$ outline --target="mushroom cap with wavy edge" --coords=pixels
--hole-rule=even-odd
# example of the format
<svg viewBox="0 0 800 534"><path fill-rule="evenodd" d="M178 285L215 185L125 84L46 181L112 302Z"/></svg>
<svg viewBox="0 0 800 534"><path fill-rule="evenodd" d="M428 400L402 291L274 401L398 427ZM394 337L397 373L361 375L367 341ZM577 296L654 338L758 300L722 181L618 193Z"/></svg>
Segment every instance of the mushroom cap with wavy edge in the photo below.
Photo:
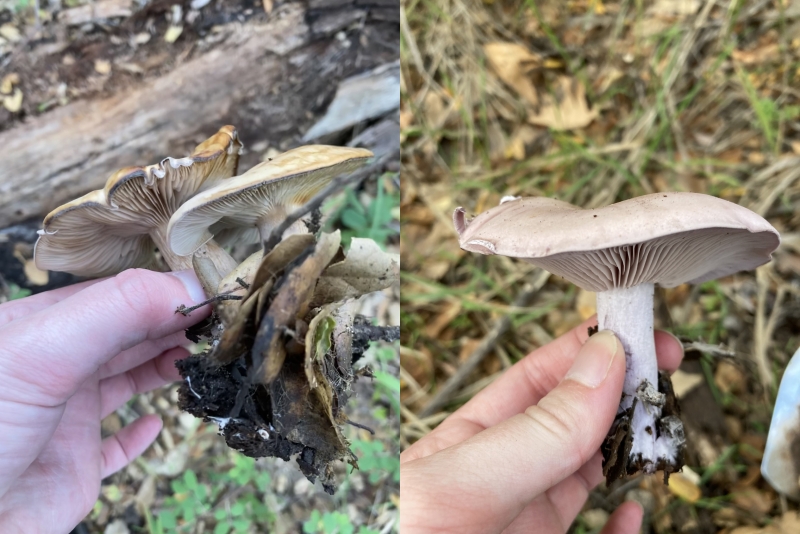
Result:
<svg viewBox="0 0 800 534"><path fill-rule="evenodd" d="M194 197L179 208L170 221L168 231L168 241L171 248L177 255L190 255L213 237L222 246L235 242L246 243L258 242L260 233L279 225L287 215L307 202L336 176L353 171L365 163L374 154L367 149L319 145L309 145L292 149L254 167L242 175L227 181Z"/></svg>
<svg viewBox="0 0 800 534"><path fill-rule="evenodd" d="M551 198L512 198L466 222L464 208L456 208L454 221L462 249L483 254L496 254L523 259L566 279L587 290L596 292L648 283L670 288L686 282L698 283L756 267L768 262L780 242L779 233L763 218L746 208L713 196L694 193L677 192L649 194L597 209L585 209Z"/></svg>
<svg viewBox="0 0 800 534"><path fill-rule="evenodd" d="M213 136L197 146L191 156L177 159L169 156L157 164L141 167L127 167L116 172L107 181L104 189L93 191L55 209L46 216L34 250L35 264L40 269L69 272L76 275L94 277L111 275L128 268L156 266L154 252L159 243L163 244L169 218L181 204L198 192L236 174L239 156L242 145L234 126L224 126Z"/></svg>

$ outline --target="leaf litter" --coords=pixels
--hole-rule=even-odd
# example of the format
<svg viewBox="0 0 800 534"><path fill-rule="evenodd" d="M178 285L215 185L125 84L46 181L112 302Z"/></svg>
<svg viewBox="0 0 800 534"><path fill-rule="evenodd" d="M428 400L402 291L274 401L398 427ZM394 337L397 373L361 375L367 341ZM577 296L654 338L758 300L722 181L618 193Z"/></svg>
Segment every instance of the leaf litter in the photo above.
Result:
<svg viewBox="0 0 800 534"><path fill-rule="evenodd" d="M375 327L381 334L356 327L366 319L356 314L357 297L395 285L399 279L399 263L393 255L384 253L372 240L354 238L348 253L342 251L339 231L331 233L293 235L280 242L256 263L254 254L236 271L243 294L240 301L221 301L207 323L192 330L189 334L210 344L206 352L176 363L185 381L179 391L179 407L193 415L218 424L228 446L252 457L277 457L287 461L295 454L298 468L312 483L319 479L326 492L333 494L336 489L334 464L344 461L357 469L358 461L340 427L350 422L344 410L356 377L371 374L368 369L354 370L368 342L387 335L385 328ZM220 282L220 290L230 288L231 280Z"/></svg>

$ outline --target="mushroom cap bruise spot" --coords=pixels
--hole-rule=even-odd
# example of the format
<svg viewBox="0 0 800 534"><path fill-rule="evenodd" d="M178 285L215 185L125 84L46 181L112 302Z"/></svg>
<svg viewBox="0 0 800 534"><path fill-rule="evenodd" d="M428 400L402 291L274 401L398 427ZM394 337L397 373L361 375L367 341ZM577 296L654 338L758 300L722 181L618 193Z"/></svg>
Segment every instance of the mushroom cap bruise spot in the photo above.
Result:
<svg viewBox="0 0 800 534"><path fill-rule="evenodd" d="M259 240L259 226L266 222L275 227L290 213L304 204L338 175L351 172L364 164L374 154L367 149L317 145L307 145L288 151L258 165L241 175L195 196L178 210L169 222L168 241L172 250L179 255L190 255L207 241L213 238L222 246L233 243L253 243Z"/></svg>
<svg viewBox="0 0 800 534"><path fill-rule="evenodd" d="M183 158L165 158L160 163L143 167L129 167L121 169L107 179L104 189L93 191L55 209L45 217L34 251L36 265L41 269L70 272L77 275L95 277L111 275L128 268L139 267L156 268L154 252L157 247L150 232L165 232L170 217L182 203L197 193L235 175L242 146L234 126L225 126L214 135L196 147L191 156Z"/></svg>
<svg viewBox="0 0 800 534"><path fill-rule="evenodd" d="M586 210L552 198L522 198L505 202L481 214L464 225L463 210L454 215L462 249L479 253L503 255L522 259L563 277L581 287L595 292L650 283L670 288L685 282L698 283L756 267L768 262L780 242L779 234L766 220L746 208L712 196L693 193L659 193L635 198L602 208Z"/></svg>

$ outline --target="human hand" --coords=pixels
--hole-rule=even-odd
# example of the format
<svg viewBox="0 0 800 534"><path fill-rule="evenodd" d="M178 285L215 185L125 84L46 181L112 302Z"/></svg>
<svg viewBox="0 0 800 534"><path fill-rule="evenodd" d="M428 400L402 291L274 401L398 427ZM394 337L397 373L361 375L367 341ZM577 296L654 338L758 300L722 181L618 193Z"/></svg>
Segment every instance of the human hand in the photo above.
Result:
<svg viewBox="0 0 800 534"><path fill-rule="evenodd" d="M128 401L134 394L150 390L180 378L173 362L188 355L184 330L210 313L207 305L186 317L174 312L179 305L196 305L206 297L192 271L165 274L134 269L104 280L86 282L0 305L0 480L0 530L4 533L66 533L79 523L92 508L98 496L101 480L127 465L154 441L161 429L161 421L156 415L145 415L110 438L101 441L100 420Z"/></svg>
<svg viewBox="0 0 800 534"><path fill-rule="evenodd" d="M510 532L565 533L585 502L590 490L602 480L602 457L599 448L613 421L620 399L625 371L624 349L610 331L599 332L588 339L587 327L597 324L594 318L527 356L449 417L429 434L401 454L401 533L408 534L439 532L477 533ZM603 532L618 534L638 534L643 512L638 503L626 502L613 513ZM677 370L684 351L678 340L664 332L655 332L655 341L660 369Z"/></svg>

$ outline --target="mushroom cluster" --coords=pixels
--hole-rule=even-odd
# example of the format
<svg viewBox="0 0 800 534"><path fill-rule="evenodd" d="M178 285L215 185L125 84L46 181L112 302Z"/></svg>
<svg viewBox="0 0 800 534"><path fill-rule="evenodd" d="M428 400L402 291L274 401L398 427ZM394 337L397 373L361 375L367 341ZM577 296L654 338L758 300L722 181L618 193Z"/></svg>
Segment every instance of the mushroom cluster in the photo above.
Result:
<svg viewBox="0 0 800 534"><path fill-rule="evenodd" d="M683 283L699 283L757 267L768 262L780 242L779 234L766 220L746 208L712 196L692 193L658 193L635 198L598 209L585 209L551 198L502 198L501 204L467 222L464 208L456 208L454 222L462 249L488 255L497 254L521 259L545 269L597 294L598 329L611 329L619 338L626 352L627 368L622 397L616 418L603 445L604 473L608 482L641 471L650 474L663 469L665 477L681 468L685 437L668 375L659 375L654 343L653 316L654 286L673 287Z"/></svg>
<svg viewBox="0 0 800 534"><path fill-rule="evenodd" d="M236 176L242 147L234 126L224 126L213 136L196 147L191 155L183 158L168 157L153 166L123 168L112 175L102 190L93 191L54 210L46 216L34 250L36 266L44 270L63 271L80 276L93 277L108 276L133 267L164 269L157 259L156 250L171 271L193 268L193 256L210 260L214 273L197 272L208 291L215 292L218 282L233 271L237 264L222 247L257 242L259 235L265 236L289 214L300 207L337 175L351 171L364 164L373 154L367 149L317 145L298 147L260 164L241 176ZM284 235L307 231L301 221Z"/></svg>
<svg viewBox="0 0 800 534"><path fill-rule="evenodd" d="M314 145L292 149L236 177L241 144L233 126L226 126L184 158L167 158L152 166L124 168L110 177L103 189L89 193L48 213L34 251L37 267L91 277L108 276L132 267L179 270L194 268L216 312L185 332L189 340L209 342L207 352L175 362L185 381L179 391L179 407L200 418L217 422L228 446L254 457L273 456L287 460L295 454L301 471L313 482L318 479L331 494L335 488L333 462L346 461L357 467L357 461L339 427L350 422L344 411L355 375L352 364L370 341L386 338L383 329L358 329L364 319L356 314L355 297L391 286L399 277L399 257L383 252L373 241L353 238L347 255L341 248L341 233L309 232L313 217L324 196L344 182L332 180L361 166L374 154L367 149ZM235 244L261 243L263 248L238 265L223 247ZM176 312L187 314L192 310L181 306Z"/></svg>

